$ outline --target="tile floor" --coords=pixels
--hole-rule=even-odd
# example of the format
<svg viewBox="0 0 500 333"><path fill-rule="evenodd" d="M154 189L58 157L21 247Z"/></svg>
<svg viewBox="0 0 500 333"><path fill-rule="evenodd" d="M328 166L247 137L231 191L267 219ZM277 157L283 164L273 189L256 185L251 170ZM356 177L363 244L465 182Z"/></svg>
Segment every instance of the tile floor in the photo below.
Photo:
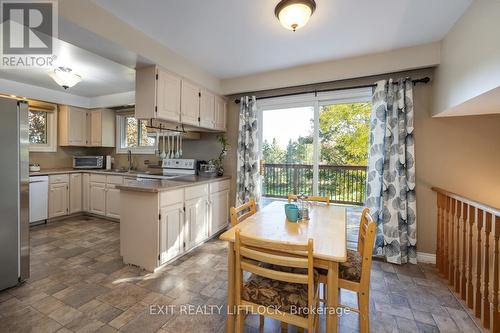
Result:
<svg viewBox="0 0 500 333"><path fill-rule="evenodd" d="M31 279L21 286L0 292L0 332L162 332L166 333L193 332L200 333L225 332L225 315L216 311L211 315L192 315L187 312L200 310L197 306L210 305L224 306L226 299L226 244L217 240L209 242L155 274L150 274L122 264L119 254L119 224L95 218L79 217L31 229ZM381 262L374 262L372 274L371 309L371 327L373 332L480 332L474 323L432 267L427 265L408 265L399 267ZM339 332L358 332L357 314L352 313L341 318ZM246 332L259 332L257 316L250 316L246 322ZM279 332L279 323L266 319L264 332ZM353 304L355 298L354 294L342 292L342 303ZM166 308L166 304L177 307Z"/></svg>

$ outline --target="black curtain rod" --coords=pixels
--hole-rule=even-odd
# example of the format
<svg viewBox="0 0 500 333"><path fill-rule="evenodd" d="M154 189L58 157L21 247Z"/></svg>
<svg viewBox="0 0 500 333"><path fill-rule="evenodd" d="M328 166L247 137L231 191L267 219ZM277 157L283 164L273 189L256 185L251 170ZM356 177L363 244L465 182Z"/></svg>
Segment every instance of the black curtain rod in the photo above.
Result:
<svg viewBox="0 0 500 333"><path fill-rule="evenodd" d="M367 85L349 86L347 87L333 88L317 90L308 91L304 92L297 92L277 95L260 97L255 98L258 100L291 96L314 93L330 92L344 90L357 89L366 88L370 88L376 87L376 84L369 84ZM422 83L426 84L431 81L429 77L425 77L418 79L412 80L413 85L416 85L418 83ZM240 99L236 99L234 102L239 105ZM397 84L399 82L393 82L393 84Z"/></svg>

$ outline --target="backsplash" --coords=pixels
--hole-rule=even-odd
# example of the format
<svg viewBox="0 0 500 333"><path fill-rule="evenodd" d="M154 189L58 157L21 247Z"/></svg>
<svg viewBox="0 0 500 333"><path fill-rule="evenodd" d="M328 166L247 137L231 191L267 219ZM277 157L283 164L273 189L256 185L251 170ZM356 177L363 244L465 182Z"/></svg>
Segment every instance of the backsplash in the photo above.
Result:
<svg viewBox="0 0 500 333"><path fill-rule="evenodd" d="M39 163L42 169L53 168L68 168L72 167L72 159L73 155L110 155L114 157L114 163L113 168L128 168L127 154L116 154L115 148L71 147L59 147L57 152L53 153L40 153L34 152L30 153L30 164ZM218 142L216 133L201 133L200 140L183 140L183 158L193 158L199 160L208 160L218 157L221 148ZM159 157L151 154L149 155L133 155L133 167L139 170L145 170L148 166L143 162L148 161L152 163L158 163ZM160 150L162 148L160 143Z"/></svg>

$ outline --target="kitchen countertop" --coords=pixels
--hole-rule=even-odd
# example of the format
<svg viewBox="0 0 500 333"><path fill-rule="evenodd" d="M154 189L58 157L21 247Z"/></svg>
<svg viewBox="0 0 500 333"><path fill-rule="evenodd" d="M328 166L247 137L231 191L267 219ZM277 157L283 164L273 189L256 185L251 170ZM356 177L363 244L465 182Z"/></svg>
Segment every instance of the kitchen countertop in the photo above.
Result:
<svg viewBox="0 0 500 333"><path fill-rule="evenodd" d="M46 168L48 169L43 169L37 172L30 171L29 174L31 176L36 176L55 175L59 174L80 173L89 173L111 175L115 175L135 177L139 174L143 174L147 171L133 171L129 172L117 171L117 169L106 170L104 169L84 169L62 168L52 168L54 169Z"/></svg>
<svg viewBox="0 0 500 333"><path fill-rule="evenodd" d="M223 180L230 179L230 176L225 176L213 178L210 178L198 176L183 176L185 177L180 177L170 180L144 179L132 181L129 181L127 185L117 185L116 188L121 190L128 191L132 191L154 193L187 187L189 186L206 184Z"/></svg>

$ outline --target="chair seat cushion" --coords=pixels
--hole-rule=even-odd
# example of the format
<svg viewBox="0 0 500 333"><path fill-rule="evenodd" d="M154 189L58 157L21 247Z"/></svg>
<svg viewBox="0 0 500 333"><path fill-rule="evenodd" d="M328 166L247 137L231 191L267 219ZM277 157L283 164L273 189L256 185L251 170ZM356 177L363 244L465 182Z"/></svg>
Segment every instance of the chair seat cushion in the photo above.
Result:
<svg viewBox="0 0 500 333"><path fill-rule="evenodd" d="M253 274L243 285L242 292L242 299L256 304L271 307L282 312L286 312L291 313L293 307L295 308L294 313L303 317L307 317L307 312L303 311L297 311L300 309L306 309L308 306L308 286L305 284L289 283L270 279Z"/></svg>
<svg viewBox="0 0 500 333"><path fill-rule="evenodd" d="M347 252L347 261L339 264L339 278L341 279L348 280L354 282L360 282L361 278L362 258L360 254L357 251L349 250ZM323 269L318 269L320 275L327 275L327 270Z"/></svg>

